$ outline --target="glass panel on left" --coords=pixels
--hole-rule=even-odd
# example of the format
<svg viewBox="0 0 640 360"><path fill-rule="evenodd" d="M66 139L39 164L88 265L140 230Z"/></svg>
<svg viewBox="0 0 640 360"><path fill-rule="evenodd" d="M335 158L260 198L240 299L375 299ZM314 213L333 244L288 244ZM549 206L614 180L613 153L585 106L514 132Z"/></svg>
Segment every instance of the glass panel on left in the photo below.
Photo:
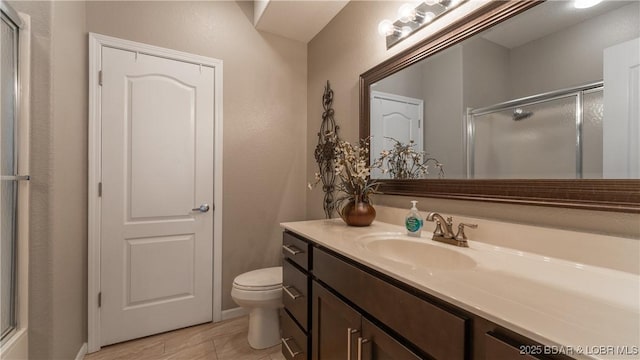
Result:
<svg viewBox="0 0 640 360"><path fill-rule="evenodd" d="M16 216L17 184L15 180L8 177L16 175L16 160L17 86L17 41L18 29L9 18L3 14L0 23L0 173L2 177L0 188L0 323L0 338L7 336L16 326L15 306L16 274Z"/></svg>

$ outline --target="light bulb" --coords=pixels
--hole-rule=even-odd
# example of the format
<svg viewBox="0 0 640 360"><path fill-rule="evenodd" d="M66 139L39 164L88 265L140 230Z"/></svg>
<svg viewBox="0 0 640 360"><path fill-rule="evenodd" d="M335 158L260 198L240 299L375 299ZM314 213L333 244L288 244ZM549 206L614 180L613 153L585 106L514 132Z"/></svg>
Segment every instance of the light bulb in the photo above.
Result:
<svg viewBox="0 0 640 360"><path fill-rule="evenodd" d="M416 10L411 4L407 3L405 3L399 8L398 13L399 20L404 23L406 23L415 20L416 14Z"/></svg>
<svg viewBox="0 0 640 360"><path fill-rule="evenodd" d="M394 34L395 30L395 28L394 24L390 20L386 19L382 21L381 21L378 26L378 31L380 35L384 36L388 36Z"/></svg>
<svg viewBox="0 0 640 360"><path fill-rule="evenodd" d="M401 29L401 37L405 37L409 35L412 31L412 28L409 26L403 26Z"/></svg>
<svg viewBox="0 0 640 360"><path fill-rule="evenodd" d="M600 3L603 0L575 0L574 5L575 8L579 9L583 9L592 7Z"/></svg>
<svg viewBox="0 0 640 360"><path fill-rule="evenodd" d="M424 16L423 23L428 23L432 21L436 16L433 12L426 12Z"/></svg>
<svg viewBox="0 0 640 360"><path fill-rule="evenodd" d="M447 8L450 9L458 5L460 1L458 0L450 0L448 4L447 3Z"/></svg>

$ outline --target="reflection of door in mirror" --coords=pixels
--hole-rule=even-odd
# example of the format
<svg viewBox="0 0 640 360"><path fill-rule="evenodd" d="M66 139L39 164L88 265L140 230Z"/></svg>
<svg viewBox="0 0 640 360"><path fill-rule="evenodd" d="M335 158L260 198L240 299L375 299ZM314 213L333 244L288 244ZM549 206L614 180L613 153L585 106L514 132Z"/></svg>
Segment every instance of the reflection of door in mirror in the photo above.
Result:
<svg viewBox="0 0 640 360"><path fill-rule="evenodd" d="M606 89L604 97L604 113L606 120L603 131L603 170L605 178L640 178L640 47L640 37L632 40L604 49L604 80L606 84Z"/></svg>
<svg viewBox="0 0 640 360"><path fill-rule="evenodd" d="M393 148L394 142L392 138L406 145L413 140L416 149L423 149L423 132L422 128L423 106L423 100L392 94L375 91L371 92L371 125L370 160L372 164L379 157L382 150ZM383 174L381 170L373 168L371 175L373 178L382 179L389 178L389 173Z"/></svg>

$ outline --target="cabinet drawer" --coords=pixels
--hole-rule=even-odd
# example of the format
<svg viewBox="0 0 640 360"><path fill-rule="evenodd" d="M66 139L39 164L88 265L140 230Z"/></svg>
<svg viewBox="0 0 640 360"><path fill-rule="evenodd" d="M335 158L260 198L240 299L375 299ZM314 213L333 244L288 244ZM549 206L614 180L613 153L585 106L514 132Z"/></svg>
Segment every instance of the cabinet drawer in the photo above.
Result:
<svg viewBox="0 0 640 360"><path fill-rule="evenodd" d="M544 359L544 358L531 355L539 349L541 350L541 346L518 345L514 342L508 340L501 336L498 336L492 333L485 333L485 359L524 360L529 360Z"/></svg>
<svg viewBox="0 0 640 360"><path fill-rule="evenodd" d="M284 231L283 235L283 239L282 252L285 258L289 259L300 266L306 270L308 270L309 254L309 250L310 248L308 243L296 237L290 233Z"/></svg>
<svg viewBox="0 0 640 360"><path fill-rule="evenodd" d="M372 275L325 252L314 248L313 257L313 274L322 281L350 300L359 307L436 359L459 360L465 359L465 336L468 320L452 313Z"/></svg>
<svg viewBox="0 0 640 360"><path fill-rule="evenodd" d="M307 275L291 264L289 260L283 260L283 300L284 306L303 328L306 332L308 330L308 279Z"/></svg>
<svg viewBox="0 0 640 360"><path fill-rule="evenodd" d="M281 311L281 331L282 353L286 359L305 360L307 359L308 340L306 335L302 331L296 324L294 320L285 311Z"/></svg>

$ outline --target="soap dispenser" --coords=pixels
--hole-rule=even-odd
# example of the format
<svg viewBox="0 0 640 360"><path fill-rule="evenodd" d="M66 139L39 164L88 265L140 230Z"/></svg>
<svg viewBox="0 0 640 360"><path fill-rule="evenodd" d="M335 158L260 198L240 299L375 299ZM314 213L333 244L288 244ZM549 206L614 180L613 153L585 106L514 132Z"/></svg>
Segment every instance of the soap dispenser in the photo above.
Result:
<svg viewBox="0 0 640 360"><path fill-rule="evenodd" d="M421 232L423 225L423 220L420 215L416 206L417 201L413 200L415 201L411 201L412 207L409 212L405 219L405 224L407 231L407 235L415 237L421 237Z"/></svg>

